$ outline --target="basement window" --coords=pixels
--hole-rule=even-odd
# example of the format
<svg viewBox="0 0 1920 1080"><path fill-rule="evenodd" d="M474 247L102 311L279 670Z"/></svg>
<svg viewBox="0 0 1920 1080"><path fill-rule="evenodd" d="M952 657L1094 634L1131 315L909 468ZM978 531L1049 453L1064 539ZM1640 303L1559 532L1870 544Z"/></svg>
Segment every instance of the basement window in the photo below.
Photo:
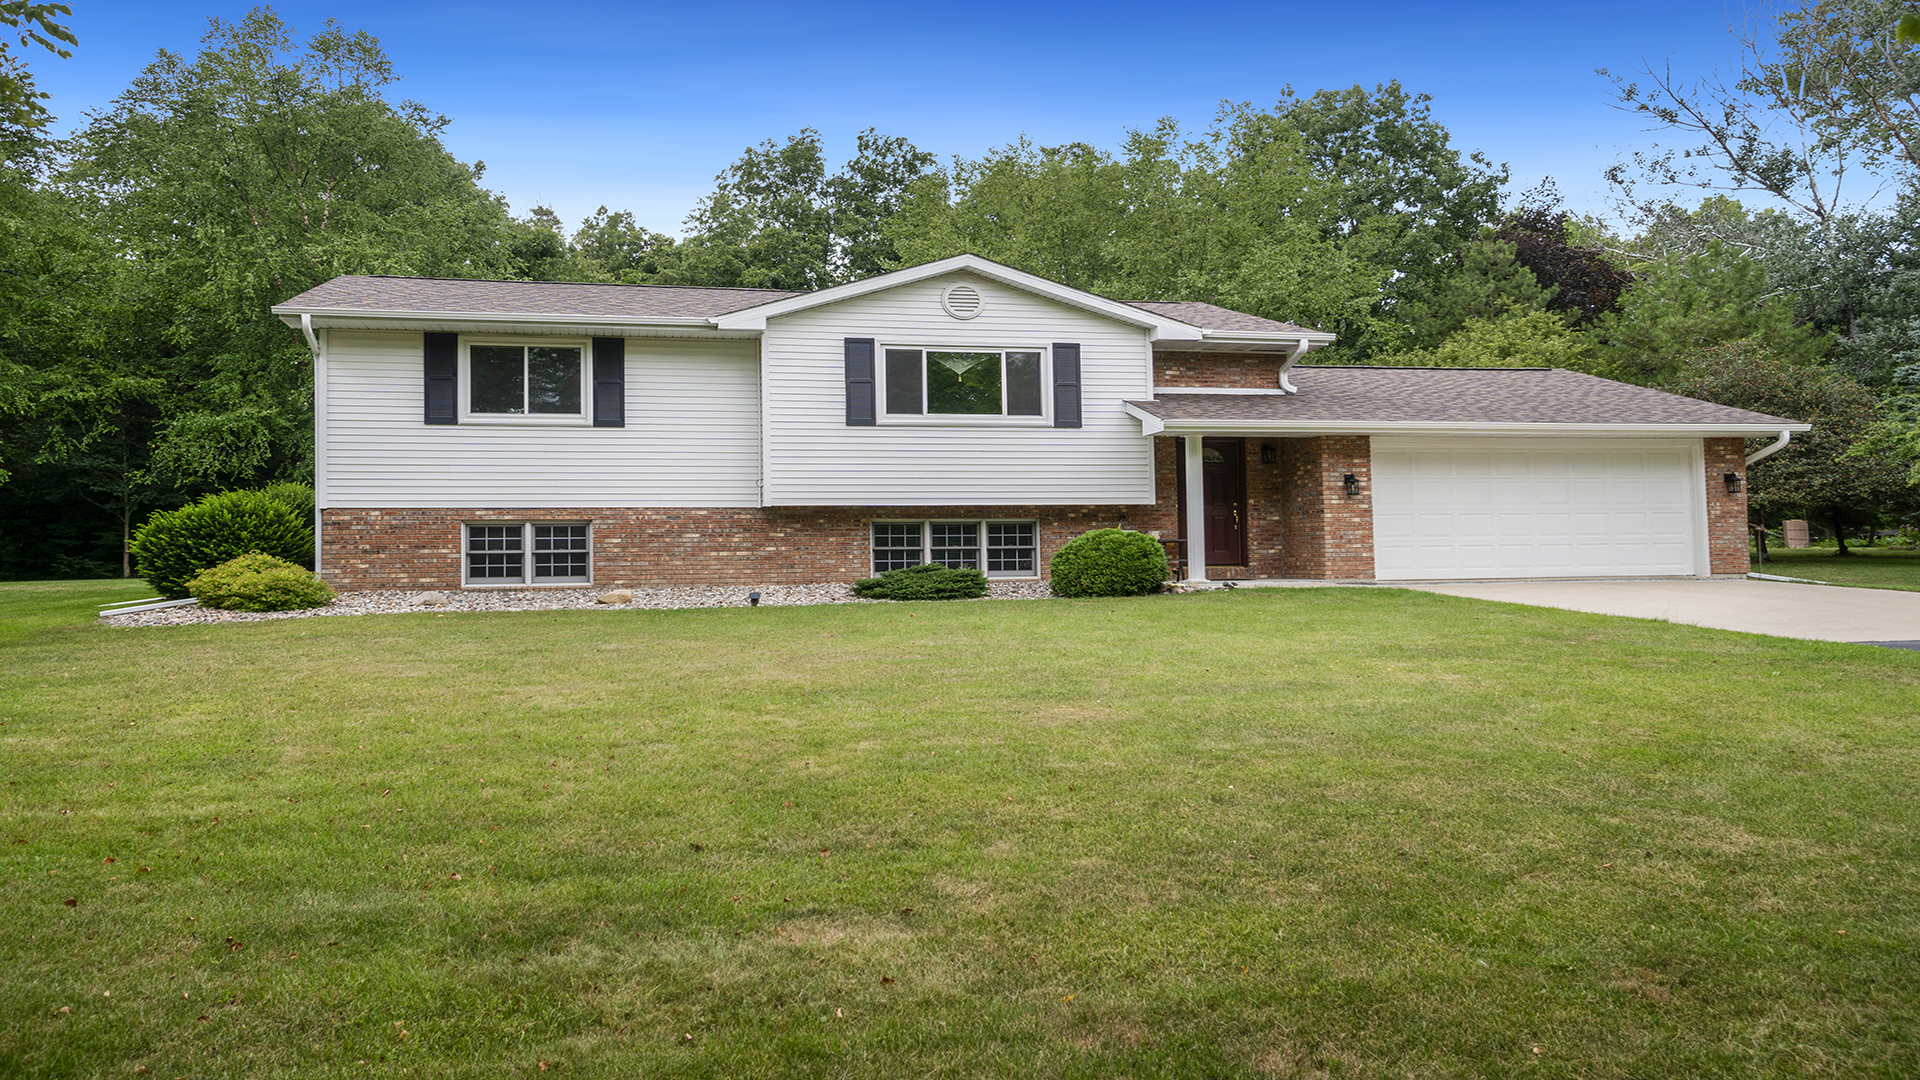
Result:
<svg viewBox="0 0 1920 1080"><path fill-rule="evenodd" d="M1037 523L1033 521L930 521L876 521L872 523L872 567L875 574L927 563L983 570L990 579L1037 577Z"/></svg>
<svg viewBox="0 0 1920 1080"><path fill-rule="evenodd" d="M485 523L465 526L465 580L468 585L563 584L591 583L591 545L588 525L573 523Z"/></svg>

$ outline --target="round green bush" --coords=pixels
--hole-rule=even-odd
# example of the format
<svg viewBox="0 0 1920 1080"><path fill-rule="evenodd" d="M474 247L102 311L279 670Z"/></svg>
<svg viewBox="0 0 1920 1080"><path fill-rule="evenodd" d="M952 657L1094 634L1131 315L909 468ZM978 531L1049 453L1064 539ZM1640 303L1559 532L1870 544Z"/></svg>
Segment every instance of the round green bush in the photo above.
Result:
<svg viewBox="0 0 1920 1080"><path fill-rule="evenodd" d="M335 591L310 570L286 560L253 551L199 573L187 583L187 590L205 606L237 611L280 611L322 607L334 598Z"/></svg>
<svg viewBox="0 0 1920 1080"><path fill-rule="evenodd" d="M156 512L135 533L130 546L140 573L160 594L172 600L188 596L187 582L203 571L250 552L260 552L303 565L311 565L314 535L310 522L311 491L302 485L278 485L265 491L234 491L208 496L179 510ZM306 492L306 509L297 508L297 492L290 498L287 487Z"/></svg>
<svg viewBox="0 0 1920 1080"><path fill-rule="evenodd" d="M1163 544L1144 533L1119 529L1102 529L1088 532L1070 541L1054 554L1051 563L1051 592L1060 597L1103 597L1143 595L1167 581L1168 567Z"/></svg>
<svg viewBox="0 0 1920 1080"><path fill-rule="evenodd" d="M877 577L856 581L853 586L856 595L866 598L902 601L971 599L985 596L987 583L985 574L978 569L954 568L929 563L885 572Z"/></svg>

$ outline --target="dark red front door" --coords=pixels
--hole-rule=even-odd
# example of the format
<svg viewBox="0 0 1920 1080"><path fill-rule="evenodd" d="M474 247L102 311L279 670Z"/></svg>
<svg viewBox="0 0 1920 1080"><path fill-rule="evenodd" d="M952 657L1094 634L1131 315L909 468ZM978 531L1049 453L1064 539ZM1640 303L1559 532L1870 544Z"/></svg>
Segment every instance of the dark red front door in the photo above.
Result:
<svg viewBox="0 0 1920 1080"><path fill-rule="evenodd" d="M1245 440L1241 438L1205 438L1202 444L1206 547L1206 565L1246 565Z"/></svg>

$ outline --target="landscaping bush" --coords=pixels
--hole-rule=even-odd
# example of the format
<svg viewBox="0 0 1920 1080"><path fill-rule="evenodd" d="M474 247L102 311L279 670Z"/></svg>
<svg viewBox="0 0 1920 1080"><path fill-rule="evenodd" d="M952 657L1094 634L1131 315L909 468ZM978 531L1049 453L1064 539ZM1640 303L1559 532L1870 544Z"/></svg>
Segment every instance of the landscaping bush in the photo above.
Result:
<svg viewBox="0 0 1920 1080"><path fill-rule="evenodd" d="M163 596L174 600L188 596L187 582L203 571L250 552L259 552L302 565L311 565L314 535L310 522L311 492L302 485L278 485L265 491L234 491L208 496L181 509L154 513L135 533L130 546L140 574ZM297 502L286 495L288 487L307 491L305 507L296 508Z"/></svg>
<svg viewBox="0 0 1920 1080"><path fill-rule="evenodd" d="M1143 533L1119 529L1102 529L1089 532L1073 539L1056 552L1051 563L1051 592L1061 597L1101 597L1143 595L1167 581L1168 565L1162 543Z"/></svg>
<svg viewBox="0 0 1920 1080"><path fill-rule="evenodd" d="M284 611L324 606L335 597L334 590L309 570L286 560L253 551L199 573L187 583L187 590L205 606L237 611Z"/></svg>
<svg viewBox="0 0 1920 1080"><path fill-rule="evenodd" d="M293 510L311 525L315 507L315 494L313 488L303 483L288 482L271 485L257 490L259 495L283 504Z"/></svg>
<svg viewBox="0 0 1920 1080"><path fill-rule="evenodd" d="M987 581L984 573L978 569L954 568L930 563L886 572L876 577L854 582L855 594L865 598L903 601L972 599L985 596Z"/></svg>

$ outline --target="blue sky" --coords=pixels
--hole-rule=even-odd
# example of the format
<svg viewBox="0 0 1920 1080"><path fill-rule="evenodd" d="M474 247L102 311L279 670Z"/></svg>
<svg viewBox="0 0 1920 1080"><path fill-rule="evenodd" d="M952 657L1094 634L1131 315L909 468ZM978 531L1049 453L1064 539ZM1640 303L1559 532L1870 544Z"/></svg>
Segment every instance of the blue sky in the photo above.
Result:
<svg viewBox="0 0 1920 1080"><path fill-rule="evenodd" d="M1631 72L1645 59L1703 73L1734 58L1728 25L1741 11L1716 2L1573 4L1253 3L1072 5L975 1L962 4L283 3L275 9L299 31L317 30L328 17L378 36L403 79L396 91L454 119L447 142L458 158L487 162L486 182L521 211L545 202L574 223L602 204L632 209L646 226L671 233L742 147L812 126L824 132L831 164L849 156L856 133L871 125L937 154L974 157L1025 134L1042 144L1084 141L1113 148L1126 129L1169 116L1203 127L1223 99L1270 105L1285 84L1303 91L1393 80L1433 96L1433 110L1459 146L1511 164L1516 191L1552 175L1574 209L1605 211L1604 167L1655 137L1609 105L1609 87L1594 68ZM36 55L30 60L64 128L109 101L161 47L191 54L213 15L237 19L251 4L70 0L79 47L69 61Z"/></svg>

